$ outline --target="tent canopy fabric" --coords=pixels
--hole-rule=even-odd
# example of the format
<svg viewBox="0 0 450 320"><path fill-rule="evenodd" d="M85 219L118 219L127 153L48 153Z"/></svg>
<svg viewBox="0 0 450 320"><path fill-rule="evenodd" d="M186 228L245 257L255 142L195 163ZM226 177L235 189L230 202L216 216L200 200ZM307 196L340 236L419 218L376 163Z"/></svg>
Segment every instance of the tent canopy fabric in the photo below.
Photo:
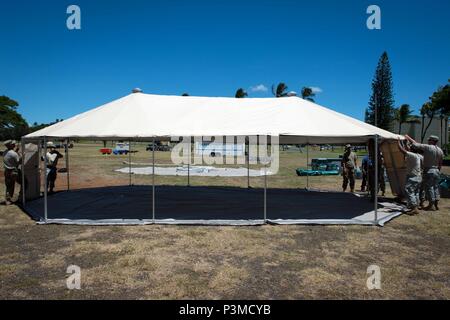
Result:
<svg viewBox="0 0 450 320"><path fill-rule="evenodd" d="M131 94L25 136L25 139L47 138L90 138L142 140L149 138L168 139L175 136L256 136L278 136L281 143L350 143L365 142L376 134L382 139L396 139L400 136L384 130L298 97L270 98L246 98L175 96L146 94L138 92Z"/></svg>

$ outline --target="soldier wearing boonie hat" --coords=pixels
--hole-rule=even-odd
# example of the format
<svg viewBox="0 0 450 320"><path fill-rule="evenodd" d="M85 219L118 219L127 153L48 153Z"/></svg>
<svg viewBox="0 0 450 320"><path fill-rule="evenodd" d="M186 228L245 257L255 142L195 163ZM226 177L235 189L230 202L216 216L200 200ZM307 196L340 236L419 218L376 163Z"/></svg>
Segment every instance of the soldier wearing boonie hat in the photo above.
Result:
<svg viewBox="0 0 450 320"><path fill-rule="evenodd" d="M418 143L413 139L407 135L404 135L406 139L411 142L413 147L422 152L424 158L423 161L423 182L426 200L428 201L428 206L424 209L432 211L439 210L438 204L440 197L439 188L440 172L444 155L442 149L437 146L439 139L436 135L430 135L428 139L428 144L422 144Z"/></svg>
<svg viewBox="0 0 450 320"><path fill-rule="evenodd" d="M19 165L21 161L20 157L17 152L18 152L18 148L16 148L17 141L13 140L8 140L3 143L7 149L3 154L3 160L6 192L5 197L5 204L7 205L11 204L14 193L15 188L15 184L18 180Z"/></svg>

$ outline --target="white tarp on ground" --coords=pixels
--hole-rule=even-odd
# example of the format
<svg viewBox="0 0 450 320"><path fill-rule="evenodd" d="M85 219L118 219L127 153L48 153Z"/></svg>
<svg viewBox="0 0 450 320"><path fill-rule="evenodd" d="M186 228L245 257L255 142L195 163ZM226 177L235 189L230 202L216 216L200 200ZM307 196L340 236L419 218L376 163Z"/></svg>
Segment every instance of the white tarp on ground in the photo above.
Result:
<svg viewBox="0 0 450 320"><path fill-rule="evenodd" d="M67 138L71 137L100 138L125 138L134 139L156 137L161 138L175 136L280 136L280 143L337 143L366 142L368 138L376 134L385 139L395 139L399 136L306 100L296 97L274 98L246 98L242 99L221 97L170 96L139 93L133 93L126 96L25 136L26 138L53 137Z"/></svg>
<svg viewBox="0 0 450 320"><path fill-rule="evenodd" d="M220 177L243 177L248 175L251 177L255 177L264 176L266 171L262 170L249 169L243 167L237 168L228 168L208 166L189 166L191 167L186 166L168 167L155 167L155 175L170 176L187 176ZM125 167L114 171L128 174L153 175L153 167ZM274 173L267 169L266 175L273 175Z"/></svg>

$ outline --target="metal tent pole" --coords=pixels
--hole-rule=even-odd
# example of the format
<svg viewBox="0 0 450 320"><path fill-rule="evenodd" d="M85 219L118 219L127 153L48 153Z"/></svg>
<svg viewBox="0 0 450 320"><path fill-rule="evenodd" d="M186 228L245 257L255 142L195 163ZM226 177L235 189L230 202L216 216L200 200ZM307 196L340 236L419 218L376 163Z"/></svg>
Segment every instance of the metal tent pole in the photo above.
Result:
<svg viewBox="0 0 450 320"><path fill-rule="evenodd" d="M155 222L155 139L153 136L152 158L152 218L154 224Z"/></svg>
<svg viewBox="0 0 450 320"><path fill-rule="evenodd" d="M264 168L264 223L266 223L267 219L267 166L265 163Z"/></svg>
<svg viewBox="0 0 450 320"><path fill-rule="evenodd" d="M266 150L265 154L266 159L263 160L266 161L267 161L264 165L264 223L268 222L267 221L267 173L268 157L268 150L269 146L268 145L268 140L266 136L266 147L265 145Z"/></svg>
<svg viewBox="0 0 450 320"><path fill-rule="evenodd" d="M133 185L132 184L131 173L131 141L129 141L129 148L128 152L129 160L129 186Z"/></svg>
<svg viewBox="0 0 450 320"><path fill-rule="evenodd" d="M22 206L25 206L26 197L25 194L25 144L24 139L21 139L21 148L22 152L21 167L21 175L22 187L21 185L22 193Z"/></svg>
<svg viewBox="0 0 450 320"><path fill-rule="evenodd" d="M69 139L66 139L65 155L66 157L66 167L67 185L67 189L69 192L70 188L70 181L69 164Z"/></svg>
<svg viewBox="0 0 450 320"><path fill-rule="evenodd" d="M191 154L192 151L191 146L191 136L189 139L189 145L188 162L188 169L187 182L187 186L190 186L190 170Z"/></svg>
<svg viewBox="0 0 450 320"><path fill-rule="evenodd" d="M374 224L377 224L378 220L378 211L377 213L378 207L378 135L374 135L374 144L375 142L374 150L375 152L374 156L375 172L374 183L375 181L374 188L374 220Z"/></svg>
<svg viewBox="0 0 450 320"><path fill-rule="evenodd" d="M247 153L246 157L247 163L247 188L250 188L250 167L249 158L250 148L249 141L249 137L247 137L246 146Z"/></svg>
<svg viewBox="0 0 450 320"><path fill-rule="evenodd" d="M45 223L47 221L48 213L47 194L48 187L47 170L48 161L47 156L47 137L44 137L44 176L45 184L44 182L45 187L44 192L44 219Z"/></svg>
<svg viewBox="0 0 450 320"><path fill-rule="evenodd" d="M309 143L306 144L307 152L307 169L308 171L309 169ZM309 190L309 172L307 171L306 177L307 181L307 188L305 189Z"/></svg>
<svg viewBox="0 0 450 320"><path fill-rule="evenodd" d="M41 173L42 175L42 160L43 162L42 153L41 140L38 140L37 144L38 148L38 173L40 178L39 179L39 196L40 194L40 193L42 186Z"/></svg>

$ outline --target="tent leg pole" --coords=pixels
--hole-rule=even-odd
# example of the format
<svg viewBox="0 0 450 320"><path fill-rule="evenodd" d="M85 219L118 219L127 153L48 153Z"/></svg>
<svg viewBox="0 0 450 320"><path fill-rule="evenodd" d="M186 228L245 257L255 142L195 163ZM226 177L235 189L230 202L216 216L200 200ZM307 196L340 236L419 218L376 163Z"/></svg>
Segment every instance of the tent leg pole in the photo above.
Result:
<svg viewBox="0 0 450 320"><path fill-rule="evenodd" d="M152 157L152 218L154 224L155 222L155 138L153 138Z"/></svg>
<svg viewBox="0 0 450 320"><path fill-rule="evenodd" d="M309 169L309 143L306 144L307 152L307 164L306 162L307 169L308 171ZM307 170L306 178L307 180L307 185L306 189L309 190L309 174Z"/></svg>
<svg viewBox="0 0 450 320"><path fill-rule="evenodd" d="M268 222L267 221L267 167L265 164L264 169L264 223Z"/></svg>
<svg viewBox="0 0 450 320"><path fill-rule="evenodd" d="M374 173L375 171L374 184L374 224L376 225L378 222L378 151L378 135L374 135L374 147L375 151L374 158L375 168Z"/></svg>
<svg viewBox="0 0 450 320"><path fill-rule="evenodd" d="M44 137L44 181L45 179L44 187L45 185L44 194L44 221L47 222L48 214L47 194L48 188L47 168L48 163L47 154L47 139L48 138Z"/></svg>
<svg viewBox="0 0 450 320"><path fill-rule="evenodd" d="M249 154L250 150L249 141L249 137L247 137L247 149L246 147L247 153L246 159L247 161L247 187L249 190L250 186L250 171Z"/></svg>
<svg viewBox="0 0 450 320"><path fill-rule="evenodd" d="M67 185L67 191L71 190L70 189L70 181L69 164L69 139L66 139L65 153L66 159L66 167Z"/></svg>
<svg viewBox="0 0 450 320"><path fill-rule="evenodd" d="M129 163L129 186L133 185L132 184L131 173L131 151L130 153L131 149L131 141L129 141L129 148L128 152L129 160L128 159Z"/></svg>
<svg viewBox="0 0 450 320"><path fill-rule="evenodd" d="M26 199L25 192L25 144L24 139L21 139L21 148L22 152L21 167L21 179L22 183L21 187L22 191L22 206L25 206Z"/></svg>
<svg viewBox="0 0 450 320"><path fill-rule="evenodd" d="M188 150L189 148L188 159L188 166L187 183L188 188L190 185L190 171L191 155L191 151L192 153L191 147L191 143L192 141L190 136L189 141L189 146Z"/></svg>
<svg viewBox="0 0 450 320"><path fill-rule="evenodd" d="M43 161L41 144L41 140L38 140L37 145L38 143L38 174L40 178L39 179L39 196L41 195L42 183L42 178L41 180L42 172L42 161Z"/></svg>

